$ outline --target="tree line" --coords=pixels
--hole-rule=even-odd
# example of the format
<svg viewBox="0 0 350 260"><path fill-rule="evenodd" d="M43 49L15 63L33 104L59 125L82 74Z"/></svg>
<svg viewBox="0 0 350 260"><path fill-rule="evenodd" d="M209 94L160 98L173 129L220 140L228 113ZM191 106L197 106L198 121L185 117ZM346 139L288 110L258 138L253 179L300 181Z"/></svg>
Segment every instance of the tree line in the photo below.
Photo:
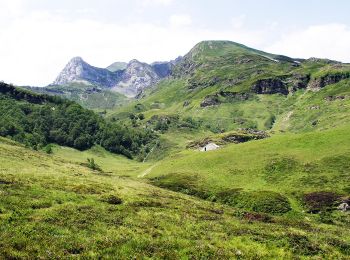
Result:
<svg viewBox="0 0 350 260"><path fill-rule="evenodd" d="M116 122L109 122L92 111L86 109L74 102L53 96L36 94L26 90L21 89L5 83L0 82L0 136L10 137L15 140L35 149L39 149L50 143L54 143L75 148L81 150L89 149L96 144L100 145L110 152L122 154L130 158L143 152L157 138L152 131L144 129L136 129L119 124Z"/></svg>

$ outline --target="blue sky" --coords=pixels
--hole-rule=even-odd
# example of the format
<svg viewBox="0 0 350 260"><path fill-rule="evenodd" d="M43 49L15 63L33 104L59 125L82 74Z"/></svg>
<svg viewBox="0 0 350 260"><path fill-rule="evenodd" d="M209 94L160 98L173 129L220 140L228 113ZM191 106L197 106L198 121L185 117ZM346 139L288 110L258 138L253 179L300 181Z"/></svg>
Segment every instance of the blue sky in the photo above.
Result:
<svg viewBox="0 0 350 260"><path fill-rule="evenodd" d="M131 0L127 1L109 0L62 0L58 1L40 0L0 0L0 9L2 13L0 20L0 79L20 85L32 85L43 86L52 82L63 67L73 56L81 56L88 62L96 66L105 67L115 61L128 61L134 58L147 62L173 59L188 52L193 45L202 40L219 39L235 41L270 52L305 58L316 56L350 62L350 19L348 13L350 9L350 1L342 0L327 1L323 0L217 0L213 1L203 0Z"/></svg>

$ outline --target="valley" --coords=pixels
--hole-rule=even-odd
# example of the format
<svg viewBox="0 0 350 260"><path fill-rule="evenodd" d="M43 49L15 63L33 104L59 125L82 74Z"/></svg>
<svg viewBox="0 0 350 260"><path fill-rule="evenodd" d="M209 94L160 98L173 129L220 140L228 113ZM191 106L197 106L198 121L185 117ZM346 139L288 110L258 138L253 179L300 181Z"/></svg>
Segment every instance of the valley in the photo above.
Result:
<svg viewBox="0 0 350 260"><path fill-rule="evenodd" d="M0 258L65 258L172 259L348 259L350 252L349 210L350 198L350 65L332 60L315 58L299 59L263 52L231 41L205 41L197 44L186 55L173 61L148 64L133 60L128 63L117 62L105 69L93 67L80 58L73 58L52 85L42 88L28 87L22 88L1 82L0 95ZM202 149L212 143L213 150Z"/></svg>

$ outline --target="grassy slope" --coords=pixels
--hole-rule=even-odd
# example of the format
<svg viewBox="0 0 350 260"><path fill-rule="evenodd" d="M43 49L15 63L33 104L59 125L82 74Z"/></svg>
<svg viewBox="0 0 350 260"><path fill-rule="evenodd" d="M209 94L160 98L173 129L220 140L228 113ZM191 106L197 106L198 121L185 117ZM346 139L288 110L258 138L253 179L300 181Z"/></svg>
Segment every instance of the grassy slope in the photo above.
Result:
<svg viewBox="0 0 350 260"><path fill-rule="evenodd" d="M349 79L338 83L335 87L329 86L317 94L311 93L303 89L297 91L291 95L285 96L280 94L268 95L252 95L249 100L243 101L237 100L210 107L199 107L201 103L207 95L214 94L221 90L235 92L249 92L253 83L260 79L285 75L310 75L312 79L324 75L329 72L346 71L350 70L348 65L335 64L325 60L304 61L298 66L288 61L281 60L277 62L273 60L280 56L260 52L241 45L230 42L203 42L194 47L185 57L185 61L174 70L175 78L163 80L155 89L149 90L145 98L133 102L116 110L108 110L108 117L124 120L131 113L144 113L147 122L153 115L178 115L182 118L190 117L202 122L200 129L192 131L191 135L187 129L177 129L164 133L163 137L168 143L172 143L175 135L181 140L173 145L171 151L180 151L188 141L205 135L209 135L213 132L229 131L239 128L256 128L264 130L270 130L270 122L273 117L277 121L272 130L297 132L314 130L342 124L348 122L347 111L348 100L343 104L339 104L343 101L329 103L324 100L325 96L348 91ZM218 83L211 85L206 84L218 77ZM322 104L321 108L313 110L311 106ZM191 66L196 68L187 73L183 73ZM230 80L240 79L239 83L230 83ZM190 89L191 84L198 84L194 89ZM332 123L326 118L333 117ZM189 104L187 106L183 105L187 100Z"/></svg>
<svg viewBox="0 0 350 260"><path fill-rule="evenodd" d="M283 112L274 125L271 132L272 137L266 140L254 141L237 145L231 145L217 151L203 154L196 151L184 151L165 160L153 168L148 177L166 176L159 184L173 183L181 184L187 181L195 184L193 188L214 194L222 189L235 188L241 188L245 190L269 190L283 193L295 200L294 191L298 186L298 196L301 192L320 190L332 190L342 193L349 189L348 185L349 179L348 172L350 159L349 116L350 97L349 80L344 80L336 84L328 86L317 93L300 91L293 96L289 96L284 99L291 105L285 107ZM328 96L339 97L344 97L344 99L327 100ZM300 134L278 134L279 131L286 132L295 132ZM273 98L259 95L259 98ZM278 170L271 173L271 167ZM242 105L248 107L252 103Z"/></svg>
<svg viewBox="0 0 350 260"><path fill-rule="evenodd" d="M330 85L322 89L318 92L307 92L300 96L293 105L288 108L286 112L279 117L273 129L276 130L292 131L293 132L312 131L316 129L322 130L327 129L331 129L335 127L348 124L350 117L350 80L343 80L336 84ZM328 100L329 97L334 97L334 100ZM286 121L286 117L289 112L290 116ZM339 99L340 97L344 99Z"/></svg>
<svg viewBox="0 0 350 260"><path fill-rule="evenodd" d="M203 44L191 52L192 58L202 66L190 76L162 81L146 98L109 113L110 116L125 119L129 113L144 113L147 121L154 115L166 115L179 114L182 118L189 116L203 120L204 127L197 129L170 129L161 136L165 141L150 154L150 161L169 156L154 165L134 162L108 153L98 147L82 153L68 148L55 147L53 156L28 150L4 139L0 143L0 257L64 257L81 256L89 257L106 256L124 258L136 257L175 258L276 258L321 258L346 259L350 253L349 215L334 211L323 215L306 213L300 197L305 193L316 191L330 191L349 196L350 143L349 132L349 99L329 101L324 99L329 96L349 95L349 80L327 87L315 94L301 90L290 96L274 95L256 95L251 100L222 104L216 107L201 108L200 103L206 95L212 94L220 90L245 92L255 80L264 77L289 73L310 73L314 78L333 68L326 61L306 62L296 68L287 63L277 63L271 60L277 58L239 45L220 43L219 50ZM266 129L265 123L272 114L278 118L271 132L272 138L235 145L229 145L219 150L205 153L184 149L188 140L199 139L212 134L212 130L229 130L254 124L260 129ZM253 203L264 192L277 193L287 198L292 210L284 214L272 214L248 213L246 205L234 204L240 209L198 199L152 186L147 182L186 193L208 196L213 201L225 192L234 196L241 194L240 199ZM246 73L251 77L236 86L221 84L188 90L189 82L205 83L218 75L223 81L239 77ZM106 174L91 171L81 164L93 157ZM125 202L121 205L110 205L102 200L113 193ZM257 62L257 66L233 64L232 59L252 58ZM253 73L258 69L264 69L262 76ZM236 123L238 118L246 120L243 125ZM182 106L185 100L191 101L189 106ZM134 178L146 172L145 178Z"/></svg>
<svg viewBox="0 0 350 260"><path fill-rule="evenodd" d="M157 165L147 177L151 178L165 175L180 174L198 177L198 186L208 190L217 191L224 188L242 188L246 190L271 190L286 193L292 193L298 186L298 192L317 190L335 190L342 192L349 189L349 176L346 171L350 168L350 139L349 134L350 126L325 131L302 134L279 134L267 139L239 144L232 144L218 150L205 153L189 150L174 155ZM271 172L267 169L275 164L276 171Z"/></svg>
<svg viewBox="0 0 350 260"><path fill-rule="evenodd" d="M312 219L302 220L281 217L275 217L264 222L250 221L249 215L245 215L228 207L195 199L184 195L164 190L124 177L120 177L120 169L108 174L95 172L75 162L77 158L86 156L74 150L70 151L70 157L75 158L71 161L60 157L61 151L55 149L57 154L49 155L26 149L1 137L0 144L0 220L1 224L0 241L0 257L9 258L31 258L86 257L95 258L101 256L123 259L151 257L156 258L218 258L222 259L239 257L260 259L269 258L291 258L296 256L309 257L318 255L328 258L346 259L349 248L349 233L348 229L333 225L318 225ZM124 202L118 206L110 204L104 201L110 194L120 197Z"/></svg>
<svg viewBox="0 0 350 260"><path fill-rule="evenodd" d="M123 156L114 154L107 151L99 146L94 146L92 149L81 152L77 152L75 149L67 147L63 147L55 145L53 149L56 158L61 158L73 162L83 164L81 163L86 163L88 158L94 158L95 162L101 167L104 172L111 174L117 174L120 176L124 175L131 176L135 176L140 174L149 167L152 165L148 163L138 163L132 160L127 159Z"/></svg>

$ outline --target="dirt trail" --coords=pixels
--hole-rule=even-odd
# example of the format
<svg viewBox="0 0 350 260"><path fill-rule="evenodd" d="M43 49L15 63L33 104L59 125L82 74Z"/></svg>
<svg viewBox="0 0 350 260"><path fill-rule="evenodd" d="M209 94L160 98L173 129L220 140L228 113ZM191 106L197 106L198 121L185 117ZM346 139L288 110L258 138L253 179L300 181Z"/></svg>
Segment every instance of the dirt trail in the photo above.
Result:
<svg viewBox="0 0 350 260"><path fill-rule="evenodd" d="M289 121L290 117L293 115L294 111L289 111L285 117L283 118L283 122L285 122Z"/></svg>
<svg viewBox="0 0 350 260"><path fill-rule="evenodd" d="M147 169L137 176L138 178L142 178L149 174L152 170L157 164L155 164L153 165Z"/></svg>

